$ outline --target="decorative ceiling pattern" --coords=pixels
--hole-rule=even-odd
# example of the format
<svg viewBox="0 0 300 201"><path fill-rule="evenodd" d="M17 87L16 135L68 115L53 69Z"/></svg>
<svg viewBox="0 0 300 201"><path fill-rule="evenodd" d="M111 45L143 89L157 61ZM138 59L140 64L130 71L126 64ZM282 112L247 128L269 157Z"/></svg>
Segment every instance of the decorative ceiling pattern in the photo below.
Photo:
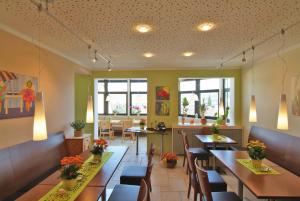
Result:
<svg viewBox="0 0 300 201"><path fill-rule="evenodd" d="M131 68L183 68L214 68L220 65L223 57L225 60L251 46L250 42L252 38L254 43L258 42L294 23L300 21L300 0L191 0L185 1L179 0L63 0L63 1L55 0L49 6L48 11L73 31L92 44L101 54L111 58L114 68L122 69ZM0 23L5 25L33 39L39 39L41 43L92 69L105 69L108 65L101 59L95 64L90 61L93 53L89 53L87 45L83 43L67 31L58 23L42 12L38 12L37 8L28 0L0 0ZM280 46L279 37L258 48L255 54L257 59L262 58L274 53ZM300 24L286 32L286 47L300 43ZM213 21L217 25L213 30L206 32L200 32L195 28L200 22ZM133 27L141 22L153 26L153 31L143 34L136 32ZM242 66L241 57L226 64L226 66ZM196 55L186 58L181 55L186 51L192 51ZM149 58L143 57L144 52L152 52L156 56ZM247 53L247 58L252 54Z"/></svg>

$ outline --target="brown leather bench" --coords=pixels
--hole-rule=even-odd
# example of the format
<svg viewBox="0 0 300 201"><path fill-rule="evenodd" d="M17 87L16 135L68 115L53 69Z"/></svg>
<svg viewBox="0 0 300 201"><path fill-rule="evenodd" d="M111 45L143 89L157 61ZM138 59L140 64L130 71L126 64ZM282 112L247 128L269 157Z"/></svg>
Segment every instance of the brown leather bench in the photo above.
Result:
<svg viewBox="0 0 300 201"><path fill-rule="evenodd" d="M58 169L60 165L60 161L64 156L69 155L65 144L64 135L63 131L58 133L49 135L48 140L36 142L32 141L27 142L2 149L0 149L0 200L10 201L15 199L27 191L45 178Z"/></svg>

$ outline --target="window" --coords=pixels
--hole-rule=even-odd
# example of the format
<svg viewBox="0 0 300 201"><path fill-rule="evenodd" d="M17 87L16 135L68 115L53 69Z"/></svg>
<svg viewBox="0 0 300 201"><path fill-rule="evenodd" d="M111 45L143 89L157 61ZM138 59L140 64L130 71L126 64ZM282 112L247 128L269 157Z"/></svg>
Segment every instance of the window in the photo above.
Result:
<svg viewBox="0 0 300 201"><path fill-rule="evenodd" d="M199 115L199 109L200 103L204 101L207 106L206 118L211 119L216 119L216 117L219 112L219 101L221 93L223 93L224 101L224 105L233 108L232 102L231 100L233 96L230 94L234 92L231 88L233 78L218 78L196 79L188 79L181 78L179 81L179 115L183 115L183 109L182 102L184 97L186 97L189 103L187 111L187 116L194 116L197 112Z"/></svg>
<svg viewBox="0 0 300 201"><path fill-rule="evenodd" d="M147 114L147 79L110 79L106 80L102 79L98 81L98 114L103 115L110 115L114 114L123 115L129 115L127 114L135 115L138 113L143 114Z"/></svg>

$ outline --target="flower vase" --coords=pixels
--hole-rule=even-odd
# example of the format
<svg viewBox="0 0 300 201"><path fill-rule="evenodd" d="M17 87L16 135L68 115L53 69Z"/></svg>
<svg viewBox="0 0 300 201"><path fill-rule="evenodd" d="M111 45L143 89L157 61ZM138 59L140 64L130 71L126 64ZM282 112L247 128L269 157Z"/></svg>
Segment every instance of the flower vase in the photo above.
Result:
<svg viewBox="0 0 300 201"><path fill-rule="evenodd" d="M100 163L102 158L102 155L96 154L94 154L93 157L93 161L96 163Z"/></svg>
<svg viewBox="0 0 300 201"><path fill-rule="evenodd" d="M262 160L257 160L251 159L252 164L253 168L258 169L260 169L262 166Z"/></svg>
<svg viewBox="0 0 300 201"><path fill-rule="evenodd" d="M74 132L74 136L77 137L82 137L82 130L75 130Z"/></svg>
<svg viewBox="0 0 300 201"><path fill-rule="evenodd" d="M77 180L75 179L64 179L62 180L63 184L63 189L64 189L68 191L74 190L73 189L76 185L77 184Z"/></svg>
<svg viewBox="0 0 300 201"><path fill-rule="evenodd" d="M164 163L165 163L165 167L170 168L175 168L176 164L177 164L177 160L165 160Z"/></svg>
<svg viewBox="0 0 300 201"><path fill-rule="evenodd" d="M140 125L140 129L144 130L145 126L146 125Z"/></svg>
<svg viewBox="0 0 300 201"><path fill-rule="evenodd" d="M200 122L201 122L202 125L206 125L207 123L207 122L206 118L201 118Z"/></svg>

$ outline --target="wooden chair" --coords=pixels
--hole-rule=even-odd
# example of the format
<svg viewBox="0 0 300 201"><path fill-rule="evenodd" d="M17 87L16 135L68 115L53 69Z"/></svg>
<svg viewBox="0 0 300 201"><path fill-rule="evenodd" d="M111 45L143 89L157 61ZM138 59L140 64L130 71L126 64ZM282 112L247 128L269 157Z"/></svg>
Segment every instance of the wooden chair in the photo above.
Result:
<svg viewBox="0 0 300 201"><path fill-rule="evenodd" d="M127 138L133 140L135 140L135 134L132 132L128 132L127 129L132 127L133 125L133 121L130 119L126 120L123 120L122 123L122 141Z"/></svg>
<svg viewBox="0 0 300 201"><path fill-rule="evenodd" d="M149 191L146 183L144 179L142 179L140 187L140 193L139 191L138 201L150 201L148 200L149 198Z"/></svg>
<svg viewBox="0 0 300 201"><path fill-rule="evenodd" d="M189 144L188 139L186 134L183 131L181 132L183 145L184 149L184 153L183 166L185 165L185 161L187 156L186 156L187 154L185 150L185 146L187 145L188 149L188 151L192 153L194 156L198 158L198 160L201 160L201 164L203 167L203 161L207 161L206 162L207 169L209 166L209 152L208 152L202 148L190 147ZM188 175L188 167L187 165L186 172Z"/></svg>
<svg viewBox="0 0 300 201"><path fill-rule="evenodd" d="M100 120L99 123L99 128L100 138L102 137L106 137L107 135L110 139L114 139L114 132L111 128L111 124L109 120Z"/></svg>
<svg viewBox="0 0 300 201"><path fill-rule="evenodd" d="M200 198L201 201L203 200L208 201L242 201L235 193L231 192L212 192L211 187L211 185L209 181L209 177L208 172L203 169L200 167L199 166L197 162L197 159L194 160L195 167L199 181L199 187L197 188L201 189Z"/></svg>
<svg viewBox="0 0 300 201"><path fill-rule="evenodd" d="M186 144L185 149L187 154L188 170L189 178L188 193L187 197L189 198L191 189L192 186L194 190L194 201L196 201L198 193L200 194L200 201L202 201L202 193L199 187L199 183L196 171L195 165L193 161L198 159L189 151L187 146ZM227 185L223 179L216 171L212 170L209 171L209 184L213 190L211 190L215 192L226 191L227 189Z"/></svg>

